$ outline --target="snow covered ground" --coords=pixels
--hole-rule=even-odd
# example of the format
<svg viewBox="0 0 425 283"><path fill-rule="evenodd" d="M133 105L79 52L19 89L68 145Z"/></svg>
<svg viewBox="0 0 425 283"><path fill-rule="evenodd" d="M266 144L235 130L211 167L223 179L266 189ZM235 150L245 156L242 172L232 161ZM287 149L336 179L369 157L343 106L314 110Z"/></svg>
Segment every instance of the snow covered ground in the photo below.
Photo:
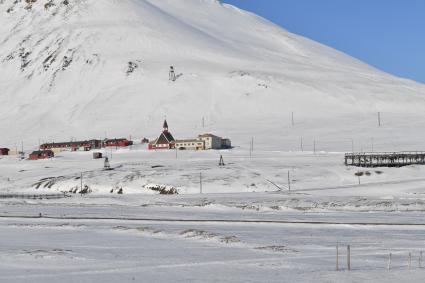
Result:
<svg viewBox="0 0 425 283"><path fill-rule="evenodd" d="M425 270L419 267L419 259L425 239L425 222L424 167L361 169L372 174L362 177L360 186L355 174L359 169L343 166L343 153L313 152L291 152L256 150L251 158L244 147L231 150L196 152L188 151L168 152L148 152L139 144L130 149L112 149L111 171L103 171L103 160L92 160L92 152L65 152L50 160L36 161L18 160L14 157L0 158L0 167L2 174L0 196L13 193L24 194L46 194L67 192L68 197L53 199L0 199L0 275L0 282L117 282L171 282L398 282L402 280L421 281L425 276ZM148 184L157 184L175 187L179 195L161 195L144 187ZM83 183L94 189L90 195L69 194L69 189L80 185L80 173L83 172ZM352 245L352 271L346 271L346 245ZM336 243L340 245L340 272L335 271ZM218 158L221 153L227 166L218 167ZM200 195L199 172L203 175L203 193ZM121 187L124 193L120 195L109 190ZM291 176L291 192L287 185L287 171ZM391 270L387 270L389 253L392 254ZM51 183L38 181L46 178L53 178ZM409 270L409 253L413 255Z"/></svg>
<svg viewBox="0 0 425 283"><path fill-rule="evenodd" d="M170 211L164 205L157 213L149 207L137 206L130 207L119 205L99 205L52 203L36 203L26 204L13 201L1 202L0 226L1 245L0 252L0 282L7 282L126 282L305 282L399 282L404 279L419 283L424 277L425 269L419 268L419 258L425 238L425 223L420 215L420 226L404 225L405 216L386 214L367 216L363 214L299 214L304 218L312 220L317 216L328 221L352 220L357 221L363 216L375 219L391 217L392 221L400 221L402 225L317 224L299 223L271 223L261 222L261 218L266 219L279 218L280 212L264 212L252 211L235 213L228 209L190 208L181 207ZM63 217L93 217L96 211L117 219L59 219ZM257 220L259 222L228 222L215 220L223 216ZM148 220L120 220L120 218L143 217L152 216L168 220L164 221ZM351 244L351 271L346 270L346 247ZM340 271L335 271L336 242L340 246ZM20 218L41 211L46 218ZM211 219L204 221L171 221L177 219ZM389 253L392 253L391 270L387 270ZM4 218L5 211L14 213L13 218ZM297 214L289 214L291 220L297 220ZM408 253L413 254L409 270ZM215 199L207 195L205 199ZM60 218L51 219L55 215Z"/></svg>

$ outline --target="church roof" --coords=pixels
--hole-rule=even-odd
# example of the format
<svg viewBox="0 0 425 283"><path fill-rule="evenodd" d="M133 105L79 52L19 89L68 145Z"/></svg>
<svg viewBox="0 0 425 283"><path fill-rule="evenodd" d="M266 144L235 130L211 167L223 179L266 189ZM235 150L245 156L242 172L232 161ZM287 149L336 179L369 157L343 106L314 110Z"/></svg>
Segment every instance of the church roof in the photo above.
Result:
<svg viewBox="0 0 425 283"><path fill-rule="evenodd" d="M175 140L171 133L167 132L163 132L156 140L151 143L152 144L166 144L173 143Z"/></svg>

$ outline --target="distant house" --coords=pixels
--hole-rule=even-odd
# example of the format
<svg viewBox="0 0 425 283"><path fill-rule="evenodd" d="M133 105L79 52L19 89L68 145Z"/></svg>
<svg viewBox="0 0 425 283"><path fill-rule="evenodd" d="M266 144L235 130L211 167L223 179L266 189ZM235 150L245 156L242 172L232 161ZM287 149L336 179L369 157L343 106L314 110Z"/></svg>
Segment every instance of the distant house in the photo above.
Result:
<svg viewBox="0 0 425 283"><path fill-rule="evenodd" d="M145 138L144 137L141 141L142 144L148 144L149 143L149 139Z"/></svg>
<svg viewBox="0 0 425 283"><path fill-rule="evenodd" d="M133 141L129 141L128 139L124 138L116 138L114 139L107 139L103 141L103 146L106 147L127 147L133 145Z"/></svg>
<svg viewBox="0 0 425 283"><path fill-rule="evenodd" d="M67 142L51 143L47 143L40 145L40 150L50 150L57 153L64 151L89 151L93 149L100 149L102 144L100 140L89 140L87 141L75 141Z"/></svg>
<svg viewBox="0 0 425 283"><path fill-rule="evenodd" d="M0 156L4 156L9 155L10 149L6 148L0 148Z"/></svg>
<svg viewBox="0 0 425 283"><path fill-rule="evenodd" d="M8 153L9 157L10 155L15 156L21 155L24 153L17 149L11 149Z"/></svg>
<svg viewBox="0 0 425 283"><path fill-rule="evenodd" d="M175 148L179 149L180 150L205 150L205 143L203 140L197 139L188 139L184 140L176 140L175 143Z"/></svg>
<svg viewBox="0 0 425 283"><path fill-rule="evenodd" d="M175 148L175 140L172 134L169 132L168 125L167 121L165 119L163 126L163 131L158 138L153 141L149 143L148 148L150 150L158 150L171 149Z"/></svg>
<svg viewBox="0 0 425 283"><path fill-rule="evenodd" d="M53 158L54 156L54 152L51 150L39 150L41 151L36 151L32 152L29 156L29 160L35 160L44 159Z"/></svg>

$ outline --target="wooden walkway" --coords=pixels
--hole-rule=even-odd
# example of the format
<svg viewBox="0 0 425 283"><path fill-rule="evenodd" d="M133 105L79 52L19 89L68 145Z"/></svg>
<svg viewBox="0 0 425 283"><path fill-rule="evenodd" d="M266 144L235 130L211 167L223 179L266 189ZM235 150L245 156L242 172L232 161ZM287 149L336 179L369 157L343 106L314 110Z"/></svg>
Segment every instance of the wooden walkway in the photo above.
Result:
<svg viewBox="0 0 425 283"><path fill-rule="evenodd" d="M0 193L0 199L59 199L69 197L69 195L65 194L16 194Z"/></svg>
<svg viewBox="0 0 425 283"><path fill-rule="evenodd" d="M361 153L349 153L345 154L345 166L370 167L399 167L417 164L425 165L425 152L370 152L368 153L365 152Z"/></svg>

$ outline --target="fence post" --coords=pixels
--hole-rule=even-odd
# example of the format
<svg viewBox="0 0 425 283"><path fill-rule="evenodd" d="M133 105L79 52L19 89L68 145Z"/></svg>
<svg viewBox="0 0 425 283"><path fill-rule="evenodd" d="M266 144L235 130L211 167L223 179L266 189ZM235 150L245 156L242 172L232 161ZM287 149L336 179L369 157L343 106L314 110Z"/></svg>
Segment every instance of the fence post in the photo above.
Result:
<svg viewBox="0 0 425 283"><path fill-rule="evenodd" d="M303 142L303 137L301 137L300 142L300 146L302 153L304 151Z"/></svg>
<svg viewBox="0 0 425 283"><path fill-rule="evenodd" d="M287 176L288 174L288 190L291 191L291 185L290 176L290 172L289 170Z"/></svg>
<svg viewBox="0 0 425 283"><path fill-rule="evenodd" d="M408 266L409 271L411 268L411 252L409 252Z"/></svg>
<svg viewBox="0 0 425 283"><path fill-rule="evenodd" d="M351 270L351 249L349 244L347 247L347 269L350 270Z"/></svg>
<svg viewBox="0 0 425 283"><path fill-rule="evenodd" d="M389 253L388 264L388 270L391 270L392 264L392 255L393 254Z"/></svg>

